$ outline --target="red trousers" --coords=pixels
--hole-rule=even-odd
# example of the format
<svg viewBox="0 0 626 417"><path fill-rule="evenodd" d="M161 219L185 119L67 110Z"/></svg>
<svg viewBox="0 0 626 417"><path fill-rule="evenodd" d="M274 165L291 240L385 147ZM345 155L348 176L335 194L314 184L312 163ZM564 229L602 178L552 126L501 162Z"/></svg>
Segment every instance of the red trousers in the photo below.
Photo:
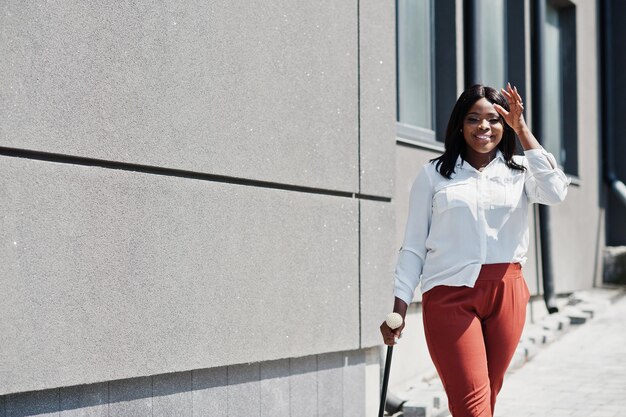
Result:
<svg viewBox="0 0 626 417"><path fill-rule="evenodd" d="M530 296L519 264L484 264L474 288L467 287L437 286L424 293L422 302L425 333L428 349L446 391L450 411L453 417L492 417L497 395L501 388L506 370L518 345L526 318L526 307Z"/></svg>

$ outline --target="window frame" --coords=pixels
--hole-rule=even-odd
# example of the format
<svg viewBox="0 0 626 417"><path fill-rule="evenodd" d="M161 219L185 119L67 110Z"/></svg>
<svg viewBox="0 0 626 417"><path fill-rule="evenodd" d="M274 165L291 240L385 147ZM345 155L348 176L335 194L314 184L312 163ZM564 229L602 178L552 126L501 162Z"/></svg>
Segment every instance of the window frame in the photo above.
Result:
<svg viewBox="0 0 626 417"><path fill-rule="evenodd" d="M457 4L455 0L430 0L431 13L430 17L431 29L430 45L431 65L431 90L432 108L431 113L433 130L403 123L398 120L400 95L402 93L399 88L399 67L396 63L396 85L397 89L396 98L397 109L396 120L396 132L397 142L430 150L443 151L443 144L449 115L458 96L457 87L457 61L456 57L457 43L456 35L457 29L455 14ZM398 53L399 40L401 35L400 30L396 24L396 62L399 62ZM396 23L399 19L398 12L398 0L396 0ZM438 53L436 51L447 51Z"/></svg>
<svg viewBox="0 0 626 417"><path fill-rule="evenodd" d="M465 73L466 87L479 83L485 84L483 78L478 75L482 73L481 59L484 52L480 40L482 36L479 31L481 27L479 5L480 0L465 0L464 5L464 36L466 40L464 47ZM511 66L511 60L509 52L511 45L509 33L511 32L510 25L516 27L512 17L515 15L518 20L524 17L523 2L513 2L503 1L502 5L503 9L503 38L502 42L503 52L503 63L502 61L503 72L502 76L505 81L510 81L509 70ZM495 88L501 88L505 86L489 85ZM519 50L523 50L524 43ZM518 9L521 4L521 10Z"/></svg>
<svg viewBox="0 0 626 417"><path fill-rule="evenodd" d="M579 183L578 127L577 60L577 54L576 5L569 0L536 0L532 5L532 25L535 36L532 48L533 66L532 64L534 102L532 115L533 121L533 129L542 145L546 142L542 137L546 132L545 115L546 106L545 85L547 78L545 74L544 60L546 35L545 31L547 8L548 4L554 8L559 15L559 30L565 30L571 43L564 48L561 35L561 43L559 47L559 64L563 74L561 81L561 90L562 94L560 98L561 108L561 135L558 155L554 155L562 169L568 176L573 177L573 183ZM565 163L563 163L560 153L566 151Z"/></svg>
<svg viewBox="0 0 626 417"><path fill-rule="evenodd" d="M401 61L399 57L400 53L399 47L400 43L400 38L404 35L403 30L398 23L400 19L398 3L402 0L396 0L396 86L397 90L396 99L396 119L397 125L396 134L404 139L420 141L431 141L435 140L435 130L426 127L414 125L400 121L400 66L397 64ZM435 127L435 116L434 99L436 80L434 56L435 52L434 37L435 37L433 13L434 9L434 0L426 0L429 4L430 15L428 20L430 28L429 45L429 52L428 50L431 77L430 90L431 103L430 116L430 125Z"/></svg>

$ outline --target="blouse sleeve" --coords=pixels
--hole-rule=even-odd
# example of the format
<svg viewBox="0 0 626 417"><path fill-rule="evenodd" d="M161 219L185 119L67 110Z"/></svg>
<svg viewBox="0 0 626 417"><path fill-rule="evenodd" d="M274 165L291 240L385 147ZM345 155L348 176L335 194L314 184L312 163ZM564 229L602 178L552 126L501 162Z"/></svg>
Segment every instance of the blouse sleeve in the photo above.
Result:
<svg viewBox="0 0 626 417"><path fill-rule="evenodd" d="M395 284L394 295L410 305L416 288L419 283L426 252L426 241L430 226L432 214L432 198L433 194L432 186L425 166L417 176L412 186L409 199L409 209L403 244L400 250L395 270Z"/></svg>
<svg viewBox="0 0 626 417"><path fill-rule="evenodd" d="M542 148L538 148L525 151L528 173L525 182L525 191L530 202L551 205L559 203L565 199L570 181L566 176L562 170L558 167L554 156Z"/></svg>

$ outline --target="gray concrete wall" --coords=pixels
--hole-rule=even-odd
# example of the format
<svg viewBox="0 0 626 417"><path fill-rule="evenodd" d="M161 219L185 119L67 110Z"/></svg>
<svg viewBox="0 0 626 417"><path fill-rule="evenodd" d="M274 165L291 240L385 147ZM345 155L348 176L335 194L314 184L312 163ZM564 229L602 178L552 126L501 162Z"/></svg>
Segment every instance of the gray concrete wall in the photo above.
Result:
<svg viewBox="0 0 626 417"><path fill-rule="evenodd" d="M0 282L5 290L0 311L0 395L222 366L319 354L378 345L378 325L388 307L377 295L391 291L392 240L395 103L395 5L384 2L278 2L167 2L163 4L41 4L31 8L14 1L5 2L0 20L0 139L0 206L3 210Z"/></svg>
<svg viewBox="0 0 626 417"><path fill-rule="evenodd" d="M392 302L394 249L393 249L395 206L391 201L393 194L395 154L396 93L395 82L395 3L375 0L359 1L359 89L360 176L359 189L362 194L375 196L377 200L359 200L360 238L360 308L361 328L360 347L380 345L379 325L389 311Z"/></svg>
<svg viewBox="0 0 626 417"><path fill-rule="evenodd" d="M0 308L2 344L0 359L0 393L6 393L102 381L245 362L266 360L359 348L358 203L355 199L252 187L99 168L1 157L0 234L5 238L0 250L0 284L5 290Z"/></svg>
<svg viewBox="0 0 626 417"><path fill-rule="evenodd" d="M396 95L395 26L395 2L372 0L360 0L359 5L360 62L359 67L360 91L359 99L360 117L360 191L364 194L393 197L395 154Z"/></svg>
<svg viewBox="0 0 626 417"><path fill-rule="evenodd" d="M252 363L158 375L100 383L9 395L0 397L0 417L13 417L30 415L71 417L76 416L87 416L98 417L122 415L140 417L166 416L171 417L217 416L230 417L273 417L277 416L316 417L341 415L347 417L362 417L366 415L365 404L366 350L357 350L258 363Z"/></svg>
<svg viewBox="0 0 626 417"><path fill-rule="evenodd" d="M358 191L358 96L357 3L326 0L321 2L263 1L192 1L152 3L99 2L88 5L74 2L42 3L30 8L17 1L4 1L0 24L2 40L0 44L0 106L3 110L0 145L35 150L322 188Z"/></svg>

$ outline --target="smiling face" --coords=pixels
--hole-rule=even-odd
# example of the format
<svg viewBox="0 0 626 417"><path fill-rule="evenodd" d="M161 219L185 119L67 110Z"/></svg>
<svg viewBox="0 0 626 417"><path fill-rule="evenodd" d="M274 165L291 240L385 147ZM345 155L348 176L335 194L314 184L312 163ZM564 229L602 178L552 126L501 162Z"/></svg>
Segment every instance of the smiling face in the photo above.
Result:
<svg viewBox="0 0 626 417"><path fill-rule="evenodd" d="M464 118L462 131L465 142L467 145L466 149L465 160L476 168L484 166L495 157L498 145L502 139L504 131L504 127L500 116L496 111L492 103L485 98L481 98L473 104Z"/></svg>

